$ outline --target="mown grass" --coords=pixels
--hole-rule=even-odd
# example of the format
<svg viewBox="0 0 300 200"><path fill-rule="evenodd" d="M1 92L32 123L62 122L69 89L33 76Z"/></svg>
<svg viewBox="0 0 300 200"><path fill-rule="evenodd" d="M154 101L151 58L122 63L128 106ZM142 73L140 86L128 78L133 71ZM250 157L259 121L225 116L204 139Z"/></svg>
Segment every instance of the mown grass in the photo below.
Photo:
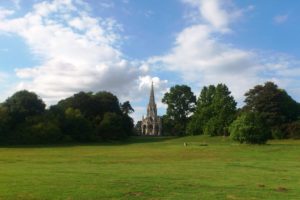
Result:
<svg viewBox="0 0 300 200"><path fill-rule="evenodd" d="M271 141L266 145L240 145L222 137L213 137L199 136L195 137L171 138L151 138L137 137L121 144L105 144L27 147L0 147L0 199L113 199L223 199L268 199L272 200L281 199L300 199L300 141L294 140ZM182 145L186 142L187 146Z"/></svg>

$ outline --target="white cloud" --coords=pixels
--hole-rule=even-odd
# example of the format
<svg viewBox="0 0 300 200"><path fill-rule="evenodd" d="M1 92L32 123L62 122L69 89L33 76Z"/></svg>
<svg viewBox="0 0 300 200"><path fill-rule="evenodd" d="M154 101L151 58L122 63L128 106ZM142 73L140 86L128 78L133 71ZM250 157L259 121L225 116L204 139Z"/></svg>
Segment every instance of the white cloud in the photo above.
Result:
<svg viewBox="0 0 300 200"><path fill-rule="evenodd" d="M6 17L14 14L15 12L12 10L5 9L0 7L0 20L1 20Z"/></svg>
<svg viewBox="0 0 300 200"><path fill-rule="evenodd" d="M243 9L239 9L230 1L224 1L214 0L210 1L202 0L184 0L182 1L198 8L199 19L197 23L185 28L177 35L176 40L171 50L164 55L150 58L148 64L163 66L163 70L177 72L185 82L191 85L197 93L204 85L222 83L228 85L234 96L240 103L243 101L245 92L256 84L260 84L268 80L274 81L282 87L287 88L300 88L299 81L296 81L292 74L299 77L300 72L296 66L300 64L294 61L292 66L291 59L283 55L277 55L271 54L260 56L261 53L253 50L246 50L238 48L221 40L223 35L231 31L230 24L235 21L237 16L240 16L243 12L253 10L253 6Z"/></svg>
<svg viewBox="0 0 300 200"><path fill-rule="evenodd" d="M17 35L24 39L31 51L32 55L39 58L42 62L37 66L15 69L16 75L20 78L20 82L13 89L9 89L10 92L23 89L27 89L35 92L45 100L48 105L55 103L59 100L72 95L76 92L83 91L94 91L107 90L112 92L120 98L120 101L131 100L132 105L141 104L149 94L151 80L153 80L156 89L157 99L161 98L162 92L166 89L167 82L156 77L149 76L149 65L140 61L133 61L127 60L119 48L122 43L122 35L121 37L122 26L112 19L96 18L89 14L90 8L80 0L54 0L37 3L33 6L33 10L27 13L22 17L17 17L13 18L8 16L13 14L13 11L4 10L0 10L0 32L7 34ZM146 108L142 111L138 110L134 116L136 120L140 119Z"/></svg>
<svg viewBox="0 0 300 200"><path fill-rule="evenodd" d="M120 27L114 20L110 19L96 18L89 15L87 10L84 9L74 1L70 0L55 0L50 2L46 1L35 4L33 11L29 12L22 17L18 18L5 18L9 13L6 11L1 12L0 31L11 34L16 34L23 38L29 47L33 55L38 57L43 61L40 65L15 70L17 75L21 80L15 90L26 89L37 92L48 104L54 103L61 99L81 90L90 91L108 90L116 94L122 98L128 98L132 96L138 96L139 91L139 78L145 75L145 71L139 68L139 64L126 60L118 47L121 42L122 37L118 34Z"/></svg>
<svg viewBox="0 0 300 200"><path fill-rule="evenodd" d="M281 24L287 21L289 17L289 15L287 14L283 14L285 15L278 15L273 18L274 22L278 24Z"/></svg>
<svg viewBox="0 0 300 200"><path fill-rule="evenodd" d="M197 8L198 12L196 13L194 17L201 19L203 23L204 22L208 24L219 31L226 32L230 31L229 25L241 16L244 10L243 9L239 9L233 4L231 0L182 0L183 2L196 8ZM223 8L225 7L226 9Z"/></svg>
<svg viewBox="0 0 300 200"><path fill-rule="evenodd" d="M166 67L165 69L180 73L185 82L191 83L197 87L209 84L225 83L230 86L230 88L235 96L240 100L243 96L243 92L245 92L245 88L249 88L258 81L257 73L260 69L258 63L255 63L255 56L254 52L241 50L224 43L219 42L216 38L212 37L213 31L206 25L194 25L183 30L178 36L174 46L170 53L160 57L155 57L150 60L151 63L158 63Z"/></svg>

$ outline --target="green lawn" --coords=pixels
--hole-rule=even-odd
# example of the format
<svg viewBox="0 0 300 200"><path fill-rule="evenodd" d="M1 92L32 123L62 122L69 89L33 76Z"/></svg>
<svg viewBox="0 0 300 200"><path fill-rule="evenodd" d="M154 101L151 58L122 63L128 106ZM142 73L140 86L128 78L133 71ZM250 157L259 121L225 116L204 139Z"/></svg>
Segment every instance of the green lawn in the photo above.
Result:
<svg viewBox="0 0 300 200"><path fill-rule="evenodd" d="M300 141L294 140L272 141L267 145L240 145L222 137L211 138L203 136L199 137L169 138L134 138L124 144L103 145L105 144L64 146L0 148L0 199L93 199L207 199L211 200L216 199L268 199L272 200L281 199L300 199ZM187 147L183 146L184 141L188 143Z"/></svg>

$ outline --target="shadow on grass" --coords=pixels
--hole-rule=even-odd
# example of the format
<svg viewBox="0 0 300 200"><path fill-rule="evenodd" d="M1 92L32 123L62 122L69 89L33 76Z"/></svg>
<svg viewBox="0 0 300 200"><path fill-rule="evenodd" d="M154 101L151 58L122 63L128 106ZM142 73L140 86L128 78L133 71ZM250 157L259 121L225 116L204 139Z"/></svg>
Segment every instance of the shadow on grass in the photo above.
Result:
<svg viewBox="0 0 300 200"><path fill-rule="evenodd" d="M162 142L178 138L179 137L169 136L165 136L161 137L155 136L132 136L125 140L121 141L112 141L92 142L81 143L71 142L65 143L45 144L32 144L12 145L0 145L0 149L7 148L51 148L56 147L58 148L82 146L118 146L135 144L152 143Z"/></svg>

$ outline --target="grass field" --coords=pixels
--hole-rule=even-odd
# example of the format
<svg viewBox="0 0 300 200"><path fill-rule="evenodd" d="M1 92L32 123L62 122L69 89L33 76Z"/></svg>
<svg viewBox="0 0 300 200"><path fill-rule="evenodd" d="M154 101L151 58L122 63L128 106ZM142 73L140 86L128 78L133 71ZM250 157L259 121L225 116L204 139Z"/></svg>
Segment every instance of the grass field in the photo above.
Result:
<svg viewBox="0 0 300 200"><path fill-rule="evenodd" d="M217 199L268 199L272 200L281 199L300 199L300 141L292 140L272 141L265 145L240 145L222 137L211 138L203 136L198 137L170 138L132 138L127 143L106 145L102 144L36 147L26 147L0 148L0 199L113 199ZM188 142L188 146L184 147L183 142Z"/></svg>

